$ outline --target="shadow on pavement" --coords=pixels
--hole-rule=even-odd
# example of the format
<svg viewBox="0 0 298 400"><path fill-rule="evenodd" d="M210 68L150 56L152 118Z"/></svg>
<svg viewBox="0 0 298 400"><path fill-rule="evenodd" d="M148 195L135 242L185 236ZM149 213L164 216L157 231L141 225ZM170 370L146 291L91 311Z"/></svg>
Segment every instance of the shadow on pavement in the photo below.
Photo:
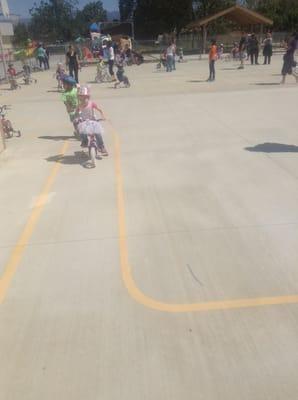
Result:
<svg viewBox="0 0 298 400"><path fill-rule="evenodd" d="M46 158L45 160L49 162L58 162L67 165L80 165L84 166L84 165L89 158L87 154L82 152L77 151L72 155L62 155L60 154Z"/></svg>
<svg viewBox="0 0 298 400"><path fill-rule="evenodd" d="M250 85L265 86L280 86L280 82L261 82L257 83L253 83Z"/></svg>
<svg viewBox="0 0 298 400"><path fill-rule="evenodd" d="M259 144L255 146L251 147L246 147L245 150L252 152L276 153L298 153L298 146L276 143L262 143L264 144Z"/></svg>
<svg viewBox="0 0 298 400"><path fill-rule="evenodd" d="M186 82L190 83L205 83L208 81L206 80L190 80Z"/></svg>
<svg viewBox="0 0 298 400"><path fill-rule="evenodd" d="M78 140L73 136L41 136L39 137L38 138L38 139L42 139L49 140L58 141L69 140L73 139L74 140Z"/></svg>
<svg viewBox="0 0 298 400"><path fill-rule="evenodd" d="M230 71L234 70L235 71L239 69L239 67L223 67L225 68L220 68L220 70L226 71Z"/></svg>

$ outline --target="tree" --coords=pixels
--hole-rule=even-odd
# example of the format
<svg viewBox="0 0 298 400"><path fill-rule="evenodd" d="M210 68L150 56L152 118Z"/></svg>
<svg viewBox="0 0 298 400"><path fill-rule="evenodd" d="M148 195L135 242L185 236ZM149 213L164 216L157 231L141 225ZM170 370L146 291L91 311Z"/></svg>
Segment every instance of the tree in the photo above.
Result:
<svg viewBox="0 0 298 400"><path fill-rule="evenodd" d="M106 20L107 14L103 7L102 1L93 1L85 5L85 7L81 10L77 10L77 0L41 0L40 4L35 3L33 7L30 11L32 17L29 29L34 38L45 40L72 40L78 35L83 35L88 34L88 30L90 23Z"/></svg>
<svg viewBox="0 0 298 400"><path fill-rule="evenodd" d="M72 39L74 30L74 18L76 11L77 0L42 0L39 5L35 3L33 7L30 11L32 18L29 28L34 37L51 40L55 40L59 39L68 40Z"/></svg>
<svg viewBox="0 0 298 400"><path fill-rule="evenodd" d="M274 29L282 31L291 31L298 30L298 4L297 0L246 0L245 5L250 8L254 9L259 12L270 18L274 21Z"/></svg>
<svg viewBox="0 0 298 400"><path fill-rule="evenodd" d="M136 5L136 1L134 0L119 0L119 5L120 17L121 21L126 21L132 17L133 12Z"/></svg>
<svg viewBox="0 0 298 400"><path fill-rule="evenodd" d="M14 31L14 44L18 46L22 47L26 45L29 38L29 31L27 25L23 23L19 23L19 24L15 26Z"/></svg>
<svg viewBox="0 0 298 400"><path fill-rule="evenodd" d="M147 38L150 37L156 37L157 34L165 32L175 32L178 34L187 23L191 21L193 12L192 4L192 0L138 0L135 12L136 29L139 35Z"/></svg>
<svg viewBox="0 0 298 400"><path fill-rule="evenodd" d="M197 18L202 18L215 13L236 4L236 0L194 0L193 2L194 12Z"/></svg>
<svg viewBox="0 0 298 400"><path fill-rule="evenodd" d="M106 21L107 17L107 13L103 6L102 1L96 1L86 4L82 10L77 11L76 18L76 30L78 33L83 35L88 33L89 29L89 25L94 22L99 22Z"/></svg>
<svg viewBox="0 0 298 400"><path fill-rule="evenodd" d="M175 32L178 34L194 17L201 18L219 11L236 4L236 0L137 0L136 5L135 17L136 21L136 28L138 35L145 37L155 36L160 33L166 32L168 33ZM123 18L131 3L130 0L120 0L119 5L121 7Z"/></svg>

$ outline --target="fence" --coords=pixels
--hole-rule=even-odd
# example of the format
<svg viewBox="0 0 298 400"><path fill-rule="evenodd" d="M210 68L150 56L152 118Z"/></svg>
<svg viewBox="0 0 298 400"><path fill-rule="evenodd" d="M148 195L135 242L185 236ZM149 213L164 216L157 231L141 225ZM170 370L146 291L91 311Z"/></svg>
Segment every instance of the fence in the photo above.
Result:
<svg viewBox="0 0 298 400"><path fill-rule="evenodd" d="M201 35L197 33L196 34L190 33L188 34L184 34L179 37L176 42L177 46L183 48L185 54L190 53L203 54L203 41ZM155 53L160 53L164 50L167 45L167 40L156 41L152 40L138 40L134 41L134 45L137 50L146 54ZM217 42L223 44L226 52L228 52L232 50L234 42L239 42L242 33L236 31L228 34L216 35L208 35L207 40L208 44L212 39L216 38ZM274 49L278 49L282 47L282 43L289 37L289 33L285 32L273 32L273 45ZM260 44L262 43L265 35L259 35Z"/></svg>

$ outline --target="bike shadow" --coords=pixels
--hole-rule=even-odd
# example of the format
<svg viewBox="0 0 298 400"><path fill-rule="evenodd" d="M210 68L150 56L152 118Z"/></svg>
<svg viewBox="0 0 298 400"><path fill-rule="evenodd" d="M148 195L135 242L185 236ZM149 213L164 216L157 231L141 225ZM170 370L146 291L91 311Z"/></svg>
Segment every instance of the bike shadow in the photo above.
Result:
<svg viewBox="0 0 298 400"><path fill-rule="evenodd" d="M77 139L73 136L39 136L38 139L50 140L57 141L73 140L77 141Z"/></svg>
<svg viewBox="0 0 298 400"><path fill-rule="evenodd" d="M77 151L73 153L75 154L70 155L66 155L60 154L53 156L52 156L45 158L46 161L51 162L60 163L66 165L80 165L84 167L84 163L85 165L89 158L89 157L87 153L81 151Z"/></svg>

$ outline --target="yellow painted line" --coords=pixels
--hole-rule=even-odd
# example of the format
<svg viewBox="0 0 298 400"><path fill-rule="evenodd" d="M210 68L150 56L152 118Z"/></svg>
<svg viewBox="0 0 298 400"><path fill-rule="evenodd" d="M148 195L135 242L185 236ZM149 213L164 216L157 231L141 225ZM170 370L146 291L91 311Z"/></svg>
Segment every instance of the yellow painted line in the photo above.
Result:
<svg viewBox="0 0 298 400"><path fill-rule="evenodd" d="M122 277L126 288L129 294L135 301L144 306L151 309L171 313L180 313L202 311L234 309L256 307L298 303L298 295L286 296L251 298L217 301L213 301L197 303L181 304L170 304L159 301L148 296L141 291L137 286L133 277L132 270L129 262L127 241L125 207L124 187L121 163L121 149L119 136L110 122L114 145L114 149L116 181L118 212L119 238L120 258Z"/></svg>
<svg viewBox="0 0 298 400"><path fill-rule="evenodd" d="M19 266L24 253L44 208L50 191L54 183L62 164L58 160L53 167L49 175L41 192L36 201L33 209L19 238L17 243L14 248L6 265L3 274L0 279L0 305L4 300L6 295L12 281ZM64 142L60 153L62 158L70 144L68 142Z"/></svg>

